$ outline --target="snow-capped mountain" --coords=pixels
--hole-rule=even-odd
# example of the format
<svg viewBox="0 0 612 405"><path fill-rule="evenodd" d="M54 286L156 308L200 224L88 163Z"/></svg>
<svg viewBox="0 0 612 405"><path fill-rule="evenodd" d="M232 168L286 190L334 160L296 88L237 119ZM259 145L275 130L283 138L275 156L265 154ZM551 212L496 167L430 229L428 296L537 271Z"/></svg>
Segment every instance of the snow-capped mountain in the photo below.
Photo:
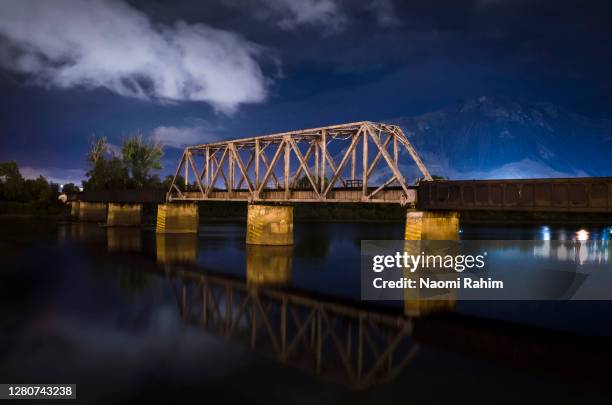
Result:
<svg viewBox="0 0 612 405"><path fill-rule="evenodd" d="M413 143L432 173L455 179L520 178L593 176L612 176L612 120L603 118L591 118L571 112L551 103L526 103L503 97L480 96L442 110L413 117L403 117L385 121L400 125Z"/></svg>

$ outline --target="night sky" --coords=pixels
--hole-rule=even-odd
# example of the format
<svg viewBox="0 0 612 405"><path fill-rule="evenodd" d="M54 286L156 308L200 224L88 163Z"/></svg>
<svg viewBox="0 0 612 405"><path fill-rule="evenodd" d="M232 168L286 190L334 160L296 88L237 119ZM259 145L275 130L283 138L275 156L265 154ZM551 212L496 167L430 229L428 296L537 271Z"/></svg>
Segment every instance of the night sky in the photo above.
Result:
<svg viewBox="0 0 612 405"><path fill-rule="evenodd" d="M16 160L27 177L42 174L57 182L80 182L86 170L85 154L92 134L107 136L112 145L120 145L122 137L137 132L167 144L163 173L172 172L181 146L218 139L250 136L313 126L363 120L383 121L389 118L424 114L473 97L502 95L532 102L546 101L585 114L607 114L612 92L612 3L608 1L462 0L401 1L397 0L341 1L337 0L167 1L0 0L0 161Z"/></svg>

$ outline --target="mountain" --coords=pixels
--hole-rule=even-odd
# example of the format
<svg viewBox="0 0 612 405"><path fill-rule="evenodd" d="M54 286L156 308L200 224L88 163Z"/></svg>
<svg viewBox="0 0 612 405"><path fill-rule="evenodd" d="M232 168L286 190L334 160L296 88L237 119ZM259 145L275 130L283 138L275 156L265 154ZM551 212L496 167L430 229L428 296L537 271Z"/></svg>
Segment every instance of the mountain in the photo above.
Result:
<svg viewBox="0 0 612 405"><path fill-rule="evenodd" d="M452 179L522 178L600 176L612 176L612 119L593 118L570 111L551 103L533 103L521 102L507 97L491 96L482 96L456 104L441 110L413 117L402 117L385 121L401 126L414 145L432 174L447 176Z"/></svg>

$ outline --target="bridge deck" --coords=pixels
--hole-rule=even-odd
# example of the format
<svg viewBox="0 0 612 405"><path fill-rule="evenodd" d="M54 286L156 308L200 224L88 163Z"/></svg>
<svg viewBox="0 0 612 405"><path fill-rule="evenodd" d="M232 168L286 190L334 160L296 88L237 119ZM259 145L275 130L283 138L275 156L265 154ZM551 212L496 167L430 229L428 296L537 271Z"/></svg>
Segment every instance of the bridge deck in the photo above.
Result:
<svg viewBox="0 0 612 405"><path fill-rule="evenodd" d="M324 202L335 203L354 203L358 202L377 203L398 203L402 198L405 193L401 187L386 188L377 193L375 198L365 199L361 188L339 188L330 190ZM315 202L319 201L319 195L313 190L293 190L287 195L284 190L265 190L259 193L258 202L298 203L303 202ZM249 190L242 189L229 192L226 190L217 190L211 191L207 197L203 199L200 192L183 192L181 197L173 197L171 201L242 201L247 202L252 201L252 196ZM413 199L416 195L416 188L410 188L409 192ZM376 188L368 188L368 192L372 192Z"/></svg>
<svg viewBox="0 0 612 405"><path fill-rule="evenodd" d="M410 187L409 192L416 194L417 208L422 210L487 211L573 212L582 213L612 213L612 177L588 178L533 179L513 180L483 180L422 182L416 187ZM102 191L82 193L76 197L81 201L128 203L161 203L166 201L166 190L106 190ZM230 191L215 189L203 200L200 191L182 192L182 198L173 198L174 201L250 201L251 193L245 189ZM313 190L291 190L288 198L283 189L275 190L266 189L261 192L258 201L269 202L301 203L316 201L317 195ZM324 202L337 203L363 203L363 190L359 188L333 188L329 193ZM378 192L375 198L368 199L366 203L398 203L405 191L400 187L388 187ZM368 193L373 188L367 188Z"/></svg>

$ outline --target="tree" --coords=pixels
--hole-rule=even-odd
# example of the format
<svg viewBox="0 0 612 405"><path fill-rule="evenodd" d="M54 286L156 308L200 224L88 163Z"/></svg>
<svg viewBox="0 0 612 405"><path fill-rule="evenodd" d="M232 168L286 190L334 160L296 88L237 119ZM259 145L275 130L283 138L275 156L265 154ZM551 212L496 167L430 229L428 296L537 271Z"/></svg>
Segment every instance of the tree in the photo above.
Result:
<svg viewBox="0 0 612 405"><path fill-rule="evenodd" d="M90 149L87 155L87 158L90 164L94 165L100 160L105 158L105 156L108 152L107 137L96 138L94 134L90 141Z"/></svg>
<svg viewBox="0 0 612 405"><path fill-rule="evenodd" d="M296 180L294 187L297 189L303 189L305 190L312 189L312 185L310 181L306 175L303 175L297 182ZM312 176L312 178L317 186L319 187L320 185L321 180L320 176ZM324 179L324 187L327 187L329 184L329 180L326 176Z"/></svg>
<svg viewBox="0 0 612 405"><path fill-rule="evenodd" d="M39 178L33 179L29 179L25 180L24 187L25 201L37 201L41 202L53 200L57 192L57 184L51 184L42 176L37 177Z"/></svg>
<svg viewBox="0 0 612 405"><path fill-rule="evenodd" d="M89 179L83 183L86 190L126 189L128 185L129 178L128 171L121 159L114 157L110 158L99 158L87 174Z"/></svg>
<svg viewBox="0 0 612 405"><path fill-rule="evenodd" d="M23 200L24 180L15 161L11 161L0 163L0 179L2 183L2 189L3 193L2 198L11 201Z"/></svg>
<svg viewBox="0 0 612 405"><path fill-rule="evenodd" d="M62 191L67 194L75 194L79 192L79 188L74 184L72 183L68 183L63 185Z"/></svg>
<svg viewBox="0 0 612 405"><path fill-rule="evenodd" d="M122 150L123 162L127 169L136 188L142 188L150 185L156 179L151 171L160 170L162 166L160 161L163 155L163 149L160 143L143 140L141 133L127 138L123 141Z"/></svg>
<svg viewBox="0 0 612 405"><path fill-rule="evenodd" d="M161 144L145 141L142 136L138 134L124 139L121 151L121 158L110 153L106 137L97 138L93 137L90 144L90 150L86 156L91 168L87 173L88 179L84 184L84 190L98 190L155 187L159 187L161 183L158 175L152 171L161 169L161 159L163 152Z"/></svg>
<svg viewBox="0 0 612 405"><path fill-rule="evenodd" d="M174 176L172 175L168 175L161 184L161 187L167 190L169 190L171 186ZM175 185L179 190L184 191L184 186L185 180L183 176L179 175L178 175L176 180Z"/></svg>
<svg viewBox="0 0 612 405"><path fill-rule="evenodd" d="M9 162L0 163L0 199L11 201L30 202L55 202L59 190L59 186L52 182L48 182L42 175L35 179L24 179L19 170L17 163L13 161Z"/></svg>
<svg viewBox="0 0 612 405"><path fill-rule="evenodd" d="M83 183L85 190L124 189L128 187L129 177L128 170L121 159L110 154L109 151L106 137L97 138L93 136L90 142L90 149L87 155L87 159L90 164L90 169L87 173L89 179Z"/></svg>

